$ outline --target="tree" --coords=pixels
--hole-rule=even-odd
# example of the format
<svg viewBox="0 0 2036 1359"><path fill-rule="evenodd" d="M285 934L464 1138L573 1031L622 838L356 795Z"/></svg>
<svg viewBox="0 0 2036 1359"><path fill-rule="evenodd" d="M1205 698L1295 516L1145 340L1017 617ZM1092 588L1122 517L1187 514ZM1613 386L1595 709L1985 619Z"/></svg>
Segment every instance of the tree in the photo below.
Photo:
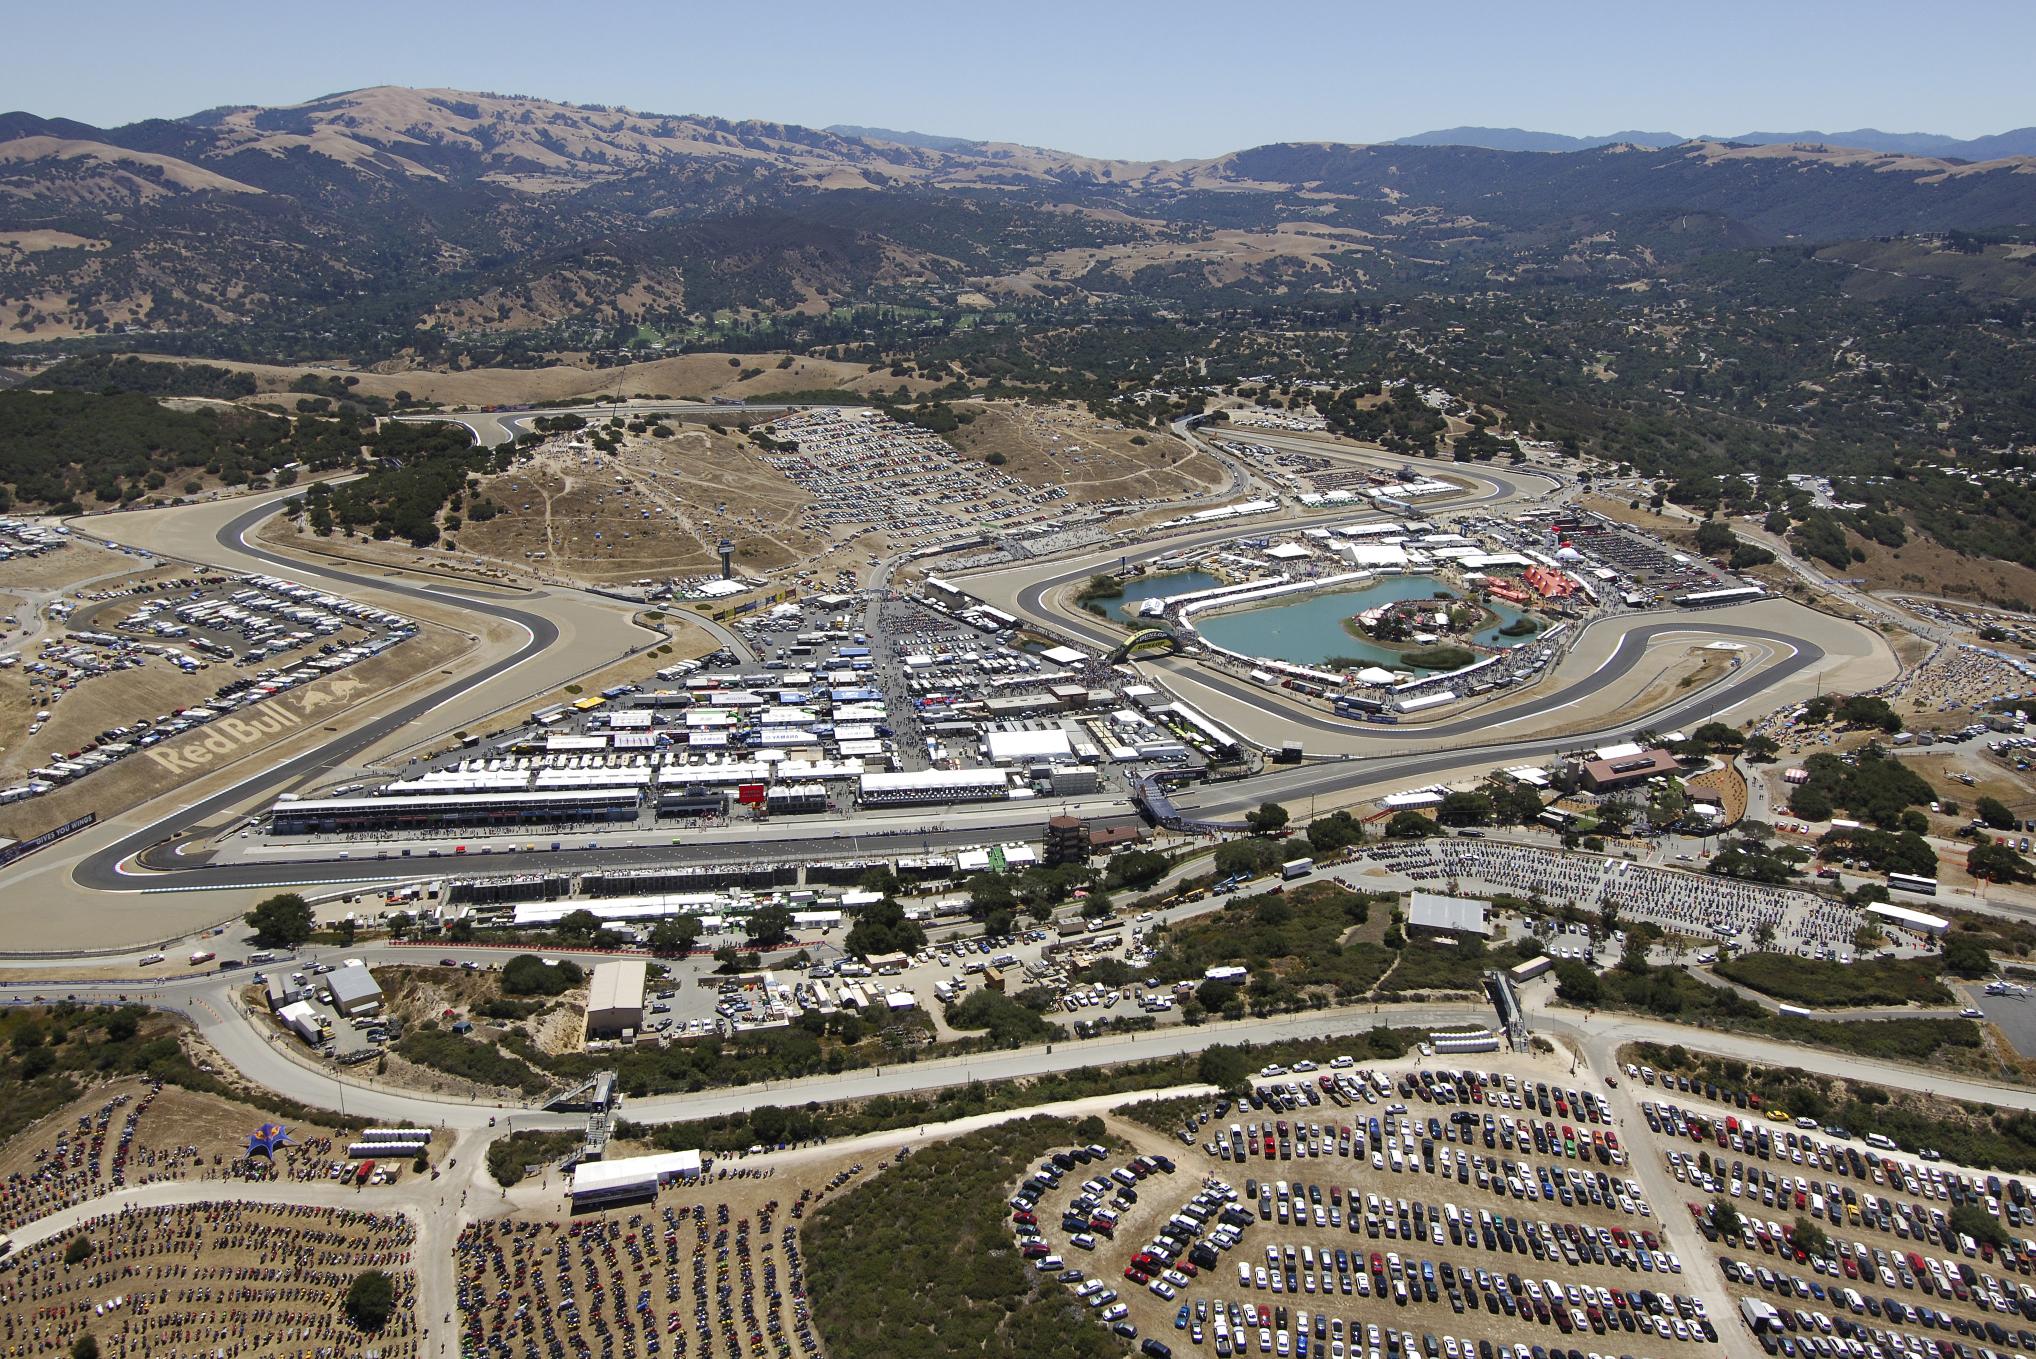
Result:
<svg viewBox="0 0 2036 1359"><path fill-rule="evenodd" d="M2008 1235L1997 1219L1976 1203L1964 1203L1953 1209L1949 1216L1949 1224L1954 1232L1969 1236L1979 1242L1992 1244L1996 1249L2005 1249L2010 1243Z"/></svg>
<svg viewBox="0 0 2036 1359"><path fill-rule="evenodd" d="M752 946L758 949L768 949L790 941L793 922L792 912L786 907L779 905L764 905L751 912L745 923L746 935Z"/></svg>
<svg viewBox="0 0 2036 1359"><path fill-rule="evenodd" d="M394 1308L394 1284L391 1276L381 1270L368 1270L355 1277L343 1299L343 1310L354 1326L364 1332L380 1332L389 1320Z"/></svg>
<svg viewBox="0 0 2036 1359"><path fill-rule="evenodd" d="M1710 1225L1718 1232L1721 1237L1736 1238L1740 1236L1742 1228L1741 1218L1733 1204L1726 1198L1722 1196L1714 1200L1709 1211Z"/></svg>
<svg viewBox="0 0 2036 1359"><path fill-rule="evenodd" d="M1735 728L1723 722L1711 721L1701 725L1691 734L1691 740L1714 750L1731 751L1741 748L1743 741L1741 733Z"/></svg>
<svg viewBox="0 0 2036 1359"><path fill-rule="evenodd" d="M1259 835L1270 835L1285 829L1290 819L1286 809L1278 803L1267 801L1246 816L1246 822L1252 832Z"/></svg>
<svg viewBox="0 0 2036 1359"><path fill-rule="evenodd" d="M583 942L591 941L602 933L602 921L591 910L580 908L567 913L553 927L554 933L565 939Z"/></svg>
<svg viewBox="0 0 2036 1359"><path fill-rule="evenodd" d="M689 913L659 919L649 931L648 943L653 953L662 956L676 956L688 953L696 943L702 931L700 918Z"/></svg>
<svg viewBox="0 0 2036 1359"><path fill-rule="evenodd" d="M1793 1222L1790 1232L1790 1239L1798 1250L1811 1257L1822 1257L1830 1252L1830 1240L1822 1228L1805 1216L1798 1215Z"/></svg>
<svg viewBox="0 0 2036 1359"><path fill-rule="evenodd" d="M844 941L846 951L866 959L871 956L895 952L913 953L924 947L927 938L922 927L907 918L904 909L892 898L887 896L860 909Z"/></svg>
<svg viewBox="0 0 2036 1359"><path fill-rule="evenodd" d="M1557 997L1572 1004L1594 1006L1601 1000L1603 988L1601 980L1593 969L1579 960L1565 959L1556 963Z"/></svg>
<svg viewBox="0 0 2036 1359"><path fill-rule="evenodd" d="M1170 866L1170 861L1166 855L1154 851L1132 849L1115 854L1108 860L1105 876L1105 886L1138 890L1151 886L1165 876Z"/></svg>
<svg viewBox="0 0 2036 1359"><path fill-rule="evenodd" d="M1437 812L1437 819L1443 826L1474 826L1486 824L1492 819L1493 806L1491 797L1482 791L1451 792L1445 796Z"/></svg>
<svg viewBox="0 0 2036 1359"><path fill-rule="evenodd" d="M265 899L246 915L245 920L255 931L254 941L262 947L295 949L310 939L314 922L312 906L300 895L295 893L282 893Z"/></svg>
<svg viewBox="0 0 2036 1359"><path fill-rule="evenodd" d="M1994 843L1982 843L1974 846L1967 854L1967 869L1972 876L1997 883L2025 882L2036 880L2036 871L2024 856L2005 845Z"/></svg>
<svg viewBox="0 0 2036 1359"><path fill-rule="evenodd" d="M1075 1123L1074 1134L1077 1140L1086 1143L1097 1143L1107 1132L1106 1126L1100 1117L1092 1114L1084 1117Z"/></svg>
<svg viewBox="0 0 2036 1359"><path fill-rule="evenodd" d="M1805 784L1796 787L1790 795L1789 803L1790 811L1807 820L1824 820L1831 816L1834 806L1828 794L1820 788Z"/></svg>
<svg viewBox="0 0 2036 1359"><path fill-rule="evenodd" d="M1196 998L1203 1008L1213 1013L1220 1013L1233 1001L1237 999L1238 987L1232 982L1216 979L1205 979L1195 991Z"/></svg>
<svg viewBox="0 0 2036 1359"><path fill-rule="evenodd" d="M1989 975L1993 969L1991 954L1980 940L1969 935L1956 935L1947 940L1943 947L1942 960L1946 970L1963 977L1974 978Z"/></svg>
<svg viewBox="0 0 2036 1359"><path fill-rule="evenodd" d="M90 1258L94 1252L94 1244L89 1237L81 1234L74 1237L67 1243L63 1255L63 1260L66 1265L78 1264Z"/></svg>
<svg viewBox="0 0 2036 1359"><path fill-rule="evenodd" d="M88 1334L79 1337L73 1344L70 1352L73 1359L99 1359L100 1349L97 1340L92 1336Z"/></svg>
<svg viewBox="0 0 2036 1359"><path fill-rule="evenodd" d="M562 959L548 963L542 958L528 954L515 956L505 964L500 975L500 984L504 995L560 995L578 985L584 977L582 969L574 962Z"/></svg>
<svg viewBox="0 0 2036 1359"><path fill-rule="evenodd" d="M969 899L969 913L972 918L980 920L995 912L1011 910L1017 899L1010 882L1004 874L985 871L972 875L965 884Z"/></svg>
<svg viewBox="0 0 2036 1359"><path fill-rule="evenodd" d="M1114 904L1108 893L1099 889L1090 891L1083 901L1081 907L1081 915L1088 920L1098 920L1110 916L1114 910Z"/></svg>
<svg viewBox="0 0 2036 1359"><path fill-rule="evenodd" d="M2004 831L2018 829L2019 823L2015 815L2005 803L1993 796L1981 796L1975 804L1975 814L1982 823L1991 829Z"/></svg>
<svg viewBox="0 0 2036 1359"><path fill-rule="evenodd" d="M386 915L385 922L392 938L399 941L405 938L415 924L414 918L409 912L397 911ZM342 924L352 924L351 919Z"/></svg>
<svg viewBox="0 0 2036 1359"><path fill-rule="evenodd" d="M1885 699L1867 695L1855 695L1842 700L1835 706L1834 715L1841 721L1852 725L1877 727L1885 732L1892 733L1902 730L1902 719Z"/></svg>
<svg viewBox="0 0 2036 1359"><path fill-rule="evenodd" d="M1243 839L1224 842L1217 846L1213 859L1215 872L1224 876L1243 874L1254 876L1269 871L1281 862L1279 846L1263 840Z"/></svg>
<svg viewBox="0 0 2036 1359"><path fill-rule="evenodd" d="M1318 854L1325 854L1361 843L1364 838L1363 825L1345 809L1309 822L1306 833L1311 849Z"/></svg>
<svg viewBox="0 0 2036 1359"><path fill-rule="evenodd" d="M1235 1046L1218 1044L1204 1049L1197 1060L1197 1076L1200 1081L1226 1091L1241 1089L1250 1077L1250 1065L1245 1053Z"/></svg>
<svg viewBox="0 0 2036 1359"><path fill-rule="evenodd" d="M791 1117L788 1111L779 1106L771 1105L760 1105L750 1111L748 1119L751 1133L755 1140L767 1146L775 1146L783 1141L791 1122Z"/></svg>
<svg viewBox="0 0 2036 1359"><path fill-rule="evenodd" d="M1395 813L1386 825L1385 835L1390 838L1425 838L1440 834L1440 829L1432 819L1410 809L1405 809Z"/></svg>

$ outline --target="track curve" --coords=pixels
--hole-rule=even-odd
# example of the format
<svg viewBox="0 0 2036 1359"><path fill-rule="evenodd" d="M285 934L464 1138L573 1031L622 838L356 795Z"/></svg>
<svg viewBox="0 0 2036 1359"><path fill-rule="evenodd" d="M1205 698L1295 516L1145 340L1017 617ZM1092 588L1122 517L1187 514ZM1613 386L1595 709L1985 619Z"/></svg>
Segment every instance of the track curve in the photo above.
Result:
<svg viewBox="0 0 2036 1359"><path fill-rule="evenodd" d="M518 625L529 634L527 642L510 655L451 682L300 755L261 770L220 793L177 810L134 833L80 860L71 874L75 883L90 890L132 890L135 884L120 866L128 859L265 789L278 788L368 747L459 693L499 676L556 643L560 631L550 619L512 607L498 597L469 595L452 586L419 587L320 564L314 568L248 541L247 531L278 511L276 505L265 502L236 517L219 530L216 541L235 552L252 556L287 574L336 582L438 603L464 604Z"/></svg>

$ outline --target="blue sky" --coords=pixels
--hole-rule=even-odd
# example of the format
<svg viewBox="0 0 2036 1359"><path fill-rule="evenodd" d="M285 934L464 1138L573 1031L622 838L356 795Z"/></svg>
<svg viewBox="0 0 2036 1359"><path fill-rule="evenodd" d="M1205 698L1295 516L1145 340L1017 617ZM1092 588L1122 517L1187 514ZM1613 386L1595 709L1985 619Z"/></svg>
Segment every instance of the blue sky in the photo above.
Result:
<svg viewBox="0 0 2036 1359"><path fill-rule="evenodd" d="M319 6L185 0L35 6L8 0L4 25L12 52L0 105L106 125L232 103L284 104L371 84L441 86L806 124L853 123L1037 144L1110 157L1198 157L1277 140L1381 141L1436 127L1478 123L1582 134L1634 129L1697 134L1865 127L1973 136L2036 122L2025 62L2036 45L2036 4L2020 1L1773 0L1673 7L1648 0L1531 0L1378 4L1145 2L744 3L346 1Z"/></svg>

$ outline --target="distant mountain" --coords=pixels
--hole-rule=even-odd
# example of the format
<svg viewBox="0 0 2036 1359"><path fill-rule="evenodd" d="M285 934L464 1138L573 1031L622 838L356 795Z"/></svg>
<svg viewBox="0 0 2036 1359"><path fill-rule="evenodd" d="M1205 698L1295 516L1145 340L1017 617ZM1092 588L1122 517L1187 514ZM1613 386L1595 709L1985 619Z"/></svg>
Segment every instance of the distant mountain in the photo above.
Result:
<svg viewBox="0 0 2036 1359"><path fill-rule="evenodd" d="M1629 131L1598 137L1579 137L1513 128L1461 126L1415 134L1387 144L1406 146L1467 146L1500 151L1555 153L1588 150L1610 145L1627 144L1657 149L1675 145L1688 139L1674 133Z"/></svg>
<svg viewBox="0 0 2036 1359"><path fill-rule="evenodd" d="M842 124L828 125L824 130L838 136L855 138L864 141L884 142L939 151L964 151L981 149L986 143L974 140L910 131Z"/></svg>
<svg viewBox="0 0 2036 1359"><path fill-rule="evenodd" d="M1843 131L1751 132L1726 136L1709 135L1693 138L1666 132L1625 131L1604 136L1582 137L1512 128L1465 126L1419 133L1388 144L1415 146L1465 146L1502 151L1560 153L1590 150L1609 145L1625 144L1659 149L1690 141L1715 141L1751 145L1812 144L1897 154L1974 161L2036 155L2036 127L2027 127L1969 140L1928 133L1890 133L1868 128Z"/></svg>
<svg viewBox="0 0 2036 1359"><path fill-rule="evenodd" d="M1836 132L1809 131L1786 133L1751 132L1724 139L1747 144L1821 143L1828 145L1901 154L1976 161L2023 155L2036 155L2036 127L2027 127L1973 139L1960 139L1931 133L1890 133L1868 128Z"/></svg>
<svg viewBox="0 0 2036 1359"><path fill-rule="evenodd" d="M874 301L938 304L964 291L1052 306L1129 298L1185 308L1448 282L1482 288L1498 280L1622 283L1660 276L1695 255L1796 240L1831 242L1954 228L2027 230L2036 219L2036 161L2007 158L1976 166L1899 151L1682 141L1663 133L1624 132L1552 157L1547 134L1458 128L1416 145L1273 144L1197 161L1121 162L1026 146L867 128L820 129L438 89L377 87L280 107L229 107L108 129L25 113L0 115L0 345L144 332L230 357L233 352L459 356L496 351L590 350L696 332L722 315L826 317L841 304ZM1464 144L1478 134L1511 139L1503 150Z"/></svg>

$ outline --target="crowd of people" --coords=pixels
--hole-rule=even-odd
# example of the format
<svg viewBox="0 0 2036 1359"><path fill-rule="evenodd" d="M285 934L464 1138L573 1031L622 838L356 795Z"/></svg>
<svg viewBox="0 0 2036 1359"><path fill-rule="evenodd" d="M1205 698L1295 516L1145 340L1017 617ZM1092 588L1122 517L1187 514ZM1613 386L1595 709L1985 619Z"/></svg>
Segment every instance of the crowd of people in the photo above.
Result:
<svg viewBox="0 0 2036 1359"><path fill-rule="evenodd" d="M376 1352L384 1359L405 1359L417 1352L418 1329L410 1274L414 1229L401 1215L299 1205L267 1206L220 1201L133 1209L87 1220L77 1230L20 1251L0 1277L0 1351L14 1357L67 1353L88 1334L106 1359L181 1359L185 1356L231 1359L304 1354L330 1359ZM356 1277L367 1270L385 1271L394 1282L394 1305L386 1326L371 1335L354 1329L339 1304Z"/></svg>
<svg viewBox="0 0 2036 1359"><path fill-rule="evenodd" d="M818 1354L819 1344L808 1311L803 1263L794 1228L774 1199L761 1206L754 1221L723 1203L668 1204L596 1220L543 1222L491 1220L469 1225L457 1247L463 1353L470 1359L635 1359L725 1355L732 1359L787 1359ZM797 1218L805 1205L803 1196L790 1215Z"/></svg>
<svg viewBox="0 0 2036 1359"><path fill-rule="evenodd" d="M1920 711L1947 713L1983 711L2000 699L2028 694L2033 684L2025 662L2014 662L1993 651L1968 645L1939 643L1926 659L1881 691L1882 697L1906 699Z"/></svg>
<svg viewBox="0 0 2036 1359"><path fill-rule="evenodd" d="M1646 865L1621 858L1543 850L1529 847L1444 839L1386 844L1367 850L1365 858L1423 883L1446 882L1596 911L1612 902L1622 920L1651 922L1670 932L1710 938L1744 947L1769 939L1768 947L1811 956L1851 947L1859 922L1856 911L1807 892Z"/></svg>
<svg viewBox="0 0 2036 1359"><path fill-rule="evenodd" d="M32 1165L0 1178L0 1229L12 1229L114 1189L174 1179L287 1179L303 1182L326 1178L334 1145L330 1137L310 1136L279 1148L276 1155L226 1156L188 1143L148 1144L143 1141L144 1120L163 1091L160 1082L110 1096L95 1110L68 1120L52 1120L53 1137L35 1152Z"/></svg>

